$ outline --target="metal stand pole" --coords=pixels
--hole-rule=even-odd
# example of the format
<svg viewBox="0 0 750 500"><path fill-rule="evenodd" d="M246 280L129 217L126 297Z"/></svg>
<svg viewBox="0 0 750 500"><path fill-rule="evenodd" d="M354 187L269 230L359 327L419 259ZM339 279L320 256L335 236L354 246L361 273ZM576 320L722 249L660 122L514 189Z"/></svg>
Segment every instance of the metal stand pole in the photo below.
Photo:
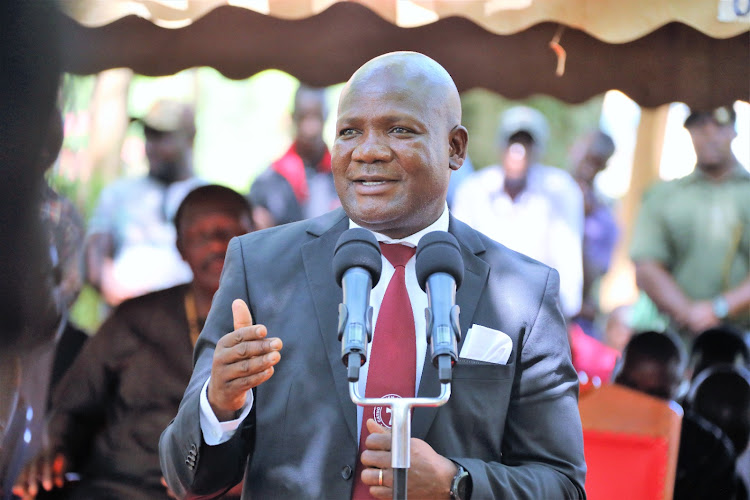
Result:
<svg viewBox="0 0 750 500"><path fill-rule="evenodd" d="M349 383L350 397L354 403L363 406L389 406L392 410L392 441L391 445L392 465L394 475L393 494L393 499L406 500L407 496L407 471L410 466L411 411L412 407L438 407L443 405L449 400L451 393L451 383L441 383L441 391L439 396L435 398L364 398L359 394L357 381Z"/></svg>
<svg viewBox="0 0 750 500"><path fill-rule="evenodd" d="M408 469L404 468L393 468L393 494L392 498L395 500L406 500L408 487L407 484L407 473Z"/></svg>

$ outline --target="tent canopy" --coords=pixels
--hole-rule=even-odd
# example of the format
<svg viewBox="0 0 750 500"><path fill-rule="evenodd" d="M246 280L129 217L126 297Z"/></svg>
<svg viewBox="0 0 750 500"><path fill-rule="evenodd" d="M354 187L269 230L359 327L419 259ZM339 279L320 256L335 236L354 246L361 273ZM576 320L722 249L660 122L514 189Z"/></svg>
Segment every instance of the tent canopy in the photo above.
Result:
<svg viewBox="0 0 750 500"><path fill-rule="evenodd" d="M611 89L619 89L646 108L679 100L695 107L715 106L738 99L748 100L750 75L750 25L745 21L720 22L717 16L732 17L732 1L608 0L375 0L346 1L318 0L70 0L62 3L63 55L66 71L87 75L114 67L128 67L143 75L168 75L193 66L212 66L229 78L242 79L268 68L281 69L312 85L328 85L345 81L358 66L378 54L395 50L416 50L437 59L453 76L460 90L483 87L512 99L543 93L574 104ZM564 52L552 50L552 41L558 41ZM724 15L720 5L730 8Z"/></svg>

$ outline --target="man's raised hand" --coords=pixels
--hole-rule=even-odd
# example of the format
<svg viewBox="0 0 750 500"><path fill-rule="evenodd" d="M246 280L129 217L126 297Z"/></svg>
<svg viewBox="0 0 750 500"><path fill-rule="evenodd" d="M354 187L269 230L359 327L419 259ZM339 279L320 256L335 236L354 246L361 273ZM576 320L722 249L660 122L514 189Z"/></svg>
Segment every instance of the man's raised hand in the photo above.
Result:
<svg viewBox="0 0 750 500"><path fill-rule="evenodd" d="M235 413L244 406L248 391L269 379L274 374L274 365L279 362L282 342L279 338L266 338L267 331L264 325L253 325L253 320L247 304L242 299L237 299L232 304L234 331L225 335L218 341L214 354L208 392L208 400L219 421L225 421L235 419Z"/></svg>

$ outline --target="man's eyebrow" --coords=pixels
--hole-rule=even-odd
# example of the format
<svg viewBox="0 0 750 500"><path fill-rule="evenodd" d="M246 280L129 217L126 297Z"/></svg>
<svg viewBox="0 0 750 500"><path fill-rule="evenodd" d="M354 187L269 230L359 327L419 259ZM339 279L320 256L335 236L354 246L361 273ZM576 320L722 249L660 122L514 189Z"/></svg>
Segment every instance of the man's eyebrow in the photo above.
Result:
<svg viewBox="0 0 750 500"><path fill-rule="evenodd" d="M401 114L396 113L388 115L387 115L382 118L387 121L394 121L392 122L405 120L410 121L418 121L412 116L410 116L406 114Z"/></svg>
<svg viewBox="0 0 750 500"><path fill-rule="evenodd" d="M415 123L421 123L421 120L408 114L394 113L386 115L378 116L375 121L377 121L388 123L404 122ZM339 116L337 120L337 126L343 126L366 120L362 115L358 114L357 115L351 114L344 114L346 115Z"/></svg>

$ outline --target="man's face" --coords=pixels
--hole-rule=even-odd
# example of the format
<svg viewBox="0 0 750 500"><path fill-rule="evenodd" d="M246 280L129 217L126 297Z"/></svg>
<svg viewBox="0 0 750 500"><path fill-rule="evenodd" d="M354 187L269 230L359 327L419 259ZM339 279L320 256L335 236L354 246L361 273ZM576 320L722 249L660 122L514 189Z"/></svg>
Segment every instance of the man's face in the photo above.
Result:
<svg viewBox="0 0 750 500"><path fill-rule="evenodd" d="M433 101L408 86L385 77L345 89L339 107L337 133L332 152L332 165L336 189L345 211L354 222L367 228L397 238L408 236L432 224L443 212L451 169L459 168L465 155L466 133L461 126L451 131L445 117L428 104Z"/></svg>
<svg viewBox="0 0 750 500"><path fill-rule="evenodd" d="M322 136L325 121L323 103L320 96L312 93L303 93L300 97L295 107L293 115L293 119L295 127L295 140L299 154L315 154L324 147L324 142Z"/></svg>
<svg viewBox="0 0 750 500"><path fill-rule="evenodd" d="M732 140L737 136L733 124L720 125L714 120L710 118L704 118L687 127L693 143L697 158L698 167L709 172L721 167L731 160L732 156L731 147Z"/></svg>
<svg viewBox="0 0 750 500"><path fill-rule="evenodd" d="M237 215L223 211L211 210L210 206L203 209L194 206L183 218L181 230L178 239L178 248L182 256L193 272L195 285L214 292L218 289L220 277L228 244L232 237L244 234L251 230L250 214Z"/></svg>
<svg viewBox="0 0 750 500"><path fill-rule="evenodd" d="M589 148L579 163L575 166L574 177L578 182L588 186L594 185L592 184L596 175L606 168L609 157L598 153Z"/></svg>
<svg viewBox="0 0 750 500"><path fill-rule="evenodd" d="M146 154L149 164L149 171L151 176L168 183L178 180L183 173L186 151L191 145L186 135L181 132L175 132L165 133L147 129L145 133L145 148Z"/></svg>
<svg viewBox="0 0 750 500"><path fill-rule="evenodd" d="M507 145L502 152L501 161L506 179L510 181L520 181L525 180L529 167L534 160L536 151L534 142L531 136L525 132L518 132L510 137Z"/></svg>

